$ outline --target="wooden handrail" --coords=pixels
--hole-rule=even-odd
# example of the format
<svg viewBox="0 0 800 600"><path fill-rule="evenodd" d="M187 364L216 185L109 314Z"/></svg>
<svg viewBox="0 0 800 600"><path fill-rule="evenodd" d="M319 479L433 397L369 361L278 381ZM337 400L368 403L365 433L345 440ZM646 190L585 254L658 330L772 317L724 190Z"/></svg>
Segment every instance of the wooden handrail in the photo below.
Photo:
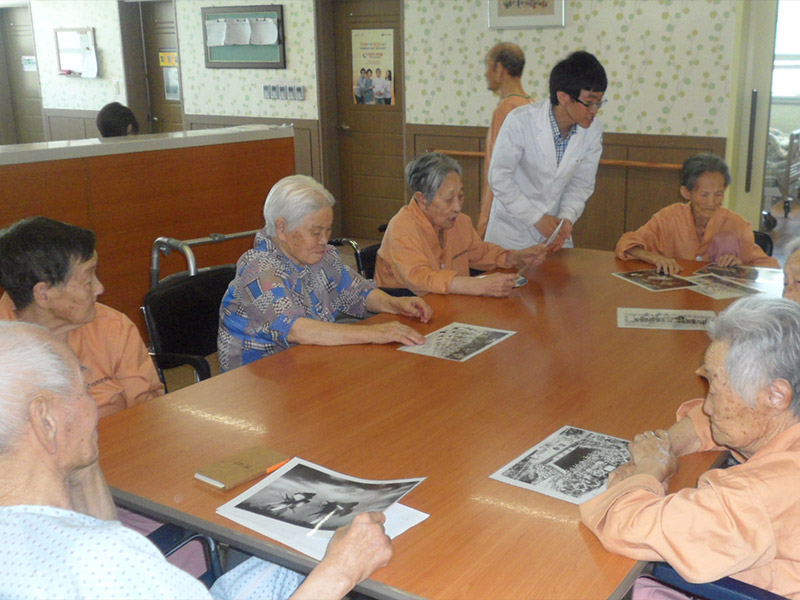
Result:
<svg viewBox="0 0 800 600"><path fill-rule="evenodd" d="M683 165L671 163L648 162L611 159L600 159L600 165L627 167L660 169L665 170L680 170ZM452 157L473 158L486 158L486 152L435 149L434 149L429 148L427 151L432 152L438 152Z"/></svg>

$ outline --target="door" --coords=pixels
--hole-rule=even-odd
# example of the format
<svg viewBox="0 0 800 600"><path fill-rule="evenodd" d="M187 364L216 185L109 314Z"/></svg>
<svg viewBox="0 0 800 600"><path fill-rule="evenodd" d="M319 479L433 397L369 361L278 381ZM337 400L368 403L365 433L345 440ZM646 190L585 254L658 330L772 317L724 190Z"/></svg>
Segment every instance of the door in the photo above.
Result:
<svg viewBox="0 0 800 600"><path fill-rule="evenodd" d="M32 25L29 8L25 6L0 9L0 35L3 47L0 52L5 58L5 62L0 71L5 71L7 87L0 83L0 97L6 109L0 113L4 143L21 143L44 142L45 138L42 116L42 105Z"/></svg>
<svg viewBox="0 0 800 600"><path fill-rule="evenodd" d="M400 0L341 0L334 3L334 39L335 55L339 170L341 179L340 197L343 234L349 237L379 239L378 226L387 222L405 202L403 129L404 125L402 39L402 4ZM362 68L371 72L371 81L362 83L359 90L359 75Z"/></svg>
<svg viewBox="0 0 800 600"><path fill-rule="evenodd" d="M153 133L183 131L183 116L180 83L178 52L178 41L174 7L172 0L164 0L155 2L141 2L142 24L150 110L149 115Z"/></svg>
<svg viewBox="0 0 800 600"><path fill-rule="evenodd" d="M738 33L741 41L735 61L740 69L735 102L732 108L736 116L736 124L728 141L727 148L728 160L733 176L729 192L729 207L753 223L757 228L760 223L768 122L777 7L777 0L764 0L760 2L744 2L736 8L742 11L741 29Z"/></svg>

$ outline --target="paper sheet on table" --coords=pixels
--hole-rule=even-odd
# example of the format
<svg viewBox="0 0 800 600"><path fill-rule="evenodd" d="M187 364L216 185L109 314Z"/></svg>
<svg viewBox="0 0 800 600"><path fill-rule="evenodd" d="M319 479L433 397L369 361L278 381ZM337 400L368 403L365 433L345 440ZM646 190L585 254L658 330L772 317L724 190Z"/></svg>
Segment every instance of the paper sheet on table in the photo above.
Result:
<svg viewBox="0 0 800 600"><path fill-rule="evenodd" d="M275 20L270 18L253 18L251 21L251 30L252 30L250 43L254 45L275 45L278 41L278 28Z"/></svg>
<svg viewBox="0 0 800 600"><path fill-rule="evenodd" d="M205 22L206 32L206 43L207 47L215 47L224 46L226 34L227 24L225 19L217 19L215 20L210 20Z"/></svg>
<svg viewBox="0 0 800 600"><path fill-rule="evenodd" d="M245 18L241 19L228 19L227 22L225 40L225 45L250 45L251 29L250 21Z"/></svg>
<svg viewBox="0 0 800 600"><path fill-rule="evenodd" d="M402 346L397 349L406 352L463 362L488 349L515 334L515 331L497 329L455 322L454 322L425 336L426 341L423 345L409 346Z"/></svg>
<svg viewBox="0 0 800 600"><path fill-rule="evenodd" d="M328 544L337 527L347 524L360 512L381 511L386 515L385 531L392 539L430 516L396 502L425 479L365 480L342 474L298 458L293 458L290 462L218 509L217 513L319 560L323 557Z"/></svg>
<svg viewBox="0 0 800 600"><path fill-rule="evenodd" d="M686 277L686 279L696 284L691 290L717 300L735 298L758 293L758 290L735 282L713 274L708 275L692 276Z"/></svg>

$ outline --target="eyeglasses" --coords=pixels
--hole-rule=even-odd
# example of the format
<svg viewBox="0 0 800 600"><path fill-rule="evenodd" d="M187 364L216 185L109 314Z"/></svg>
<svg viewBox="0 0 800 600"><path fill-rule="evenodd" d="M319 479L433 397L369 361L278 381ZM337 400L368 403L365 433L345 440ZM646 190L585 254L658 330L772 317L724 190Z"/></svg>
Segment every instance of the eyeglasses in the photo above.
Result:
<svg viewBox="0 0 800 600"><path fill-rule="evenodd" d="M593 109L599 110L603 105L607 103L608 99L604 99L597 102L585 102L578 98L573 99L580 104L588 108Z"/></svg>

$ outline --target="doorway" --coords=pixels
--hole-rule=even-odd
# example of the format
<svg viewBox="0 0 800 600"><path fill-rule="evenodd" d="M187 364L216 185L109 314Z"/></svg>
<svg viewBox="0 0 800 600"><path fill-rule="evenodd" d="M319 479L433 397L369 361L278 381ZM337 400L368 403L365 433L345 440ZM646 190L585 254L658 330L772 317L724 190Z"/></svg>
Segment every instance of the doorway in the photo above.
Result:
<svg viewBox="0 0 800 600"><path fill-rule="evenodd" d="M342 232L349 237L379 239L378 226L388 222L405 202L404 167L404 90L402 4L401 0L338 0L333 3L333 40L335 60L335 86L336 110L330 114L335 117L338 152L329 158L338 162L341 185L338 200L341 206ZM364 80L359 83L362 68Z"/></svg>
<svg viewBox="0 0 800 600"><path fill-rule="evenodd" d="M147 90L149 98L149 111L148 116L153 133L183 131L183 121L182 98L180 86L180 66L178 54L178 38L174 4L172 0L141 1L141 21L147 79Z"/></svg>
<svg viewBox="0 0 800 600"><path fill-rule="evenodd" d="M0 143L9 144L44 142L45 138L42 116L42 103L38 75L38 70L31 17L28 5L16 7L0 8Z"/></svg>

